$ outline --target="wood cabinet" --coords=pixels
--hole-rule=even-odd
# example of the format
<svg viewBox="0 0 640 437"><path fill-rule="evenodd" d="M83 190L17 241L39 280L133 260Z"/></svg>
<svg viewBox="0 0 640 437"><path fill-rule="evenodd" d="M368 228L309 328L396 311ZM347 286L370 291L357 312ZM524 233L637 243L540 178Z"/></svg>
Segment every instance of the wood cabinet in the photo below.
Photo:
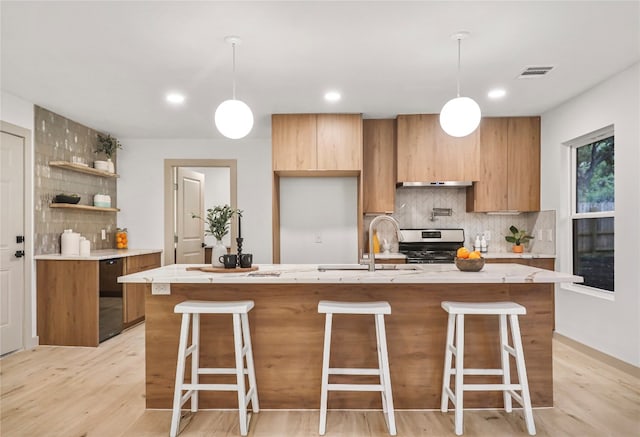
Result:
<svg viewBox="0 0 640 437"><path fill-rule="evenodd" d="M362 174L364 213L376 214L393 213L395 206L396 160L396 119L364 119L363 124L363 170Z"/></svg>
<svg viewBox="0 0 640 437"><path fill-rule="evenodd" d="M37 331L41 345L87 346L94 347L99 345L101 276L99 260L64 260L40 259L36 262L37 286ZM122 290L122 313L123 327L125 328L144 319L145 297L146 284L126 284ZM121 271L105 272L105 274L118 276L160 267L160 252L148 254L124 257L124 263L120 265ZM119 295L119 289L110 289L105 291Z"/></svg>
<svg viewBox="0 0 640 437"><path fill-rule="evenodd" d="M362 167L362 119L360 114L272 114L272 163L274 171L281 172L314 171L360 171Z"/></svg>
<svg viewBox="0 0 640 437"><path fill-rule="evenodd" d="M125 284L123 292L123 320L125 327L143 320L145 315L145 298L146 284ZM126 262L126 274L130 274L152 269L161 266L160 253L149 254L127 257Z"/></svg>
<svg viewBox="0 0 640 437"><path fill-rule="evenodd" d="M397 182L467 181L475 181L479 178L480 134L478 129L466 137L458 138L447 135L440 127L438 114L420 114L416 115L398 115L397 120Z"/></svg>
<svg viewBox="0 0 640 437"><path fill-rule="evenodd" d="M467 212L523 211L538 211L540 207L540 117L497 117L495 118L483 118L480 128L480 147L481 155L479 180L467 189Z"/></svg>

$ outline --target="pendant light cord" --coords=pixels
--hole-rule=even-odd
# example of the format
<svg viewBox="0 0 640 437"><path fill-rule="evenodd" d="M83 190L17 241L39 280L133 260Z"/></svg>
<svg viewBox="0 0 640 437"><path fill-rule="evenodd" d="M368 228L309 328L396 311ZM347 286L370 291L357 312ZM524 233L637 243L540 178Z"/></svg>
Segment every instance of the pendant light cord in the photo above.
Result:
<svg viewBox="0 0 640 437"><path fill-rule="evenodd" d="M457 79L457 96L459 99L460 95L460 70L461 58L460 54L461 50L461 38L457 38L458 46L458 58Z"/></svg>
<svg viewBox="0 0 640 437"><path fill-rule="evenodd" d="M232 83L232 96L233 100L236 100L236 81L235 77L236 65L236 59L235 52L236 42L232 43L232 62L233 66Z"/></svg>

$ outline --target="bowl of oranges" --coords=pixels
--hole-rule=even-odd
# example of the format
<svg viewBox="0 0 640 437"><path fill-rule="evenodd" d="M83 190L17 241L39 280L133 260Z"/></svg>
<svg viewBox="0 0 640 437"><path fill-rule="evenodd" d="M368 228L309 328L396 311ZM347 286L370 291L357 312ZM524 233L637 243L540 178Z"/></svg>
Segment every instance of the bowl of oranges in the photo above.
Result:
<svg viewBox="0 0 640 437"><path fill-rule="evenodd" d="M455 265L460 271L471 272L477 272L481 270L484 266L485 260L478 251L470 251L464 247L462 247L457 250L455 261Z"/></svg>
<svg viewBox="0 0 640 437"><path fill-rule="evenodd" d="M119 249L127 249L128 247L128 242L127 229L122 229L118 228L116 232L116 238L115 236L116 244L116 248Z"/></svg>

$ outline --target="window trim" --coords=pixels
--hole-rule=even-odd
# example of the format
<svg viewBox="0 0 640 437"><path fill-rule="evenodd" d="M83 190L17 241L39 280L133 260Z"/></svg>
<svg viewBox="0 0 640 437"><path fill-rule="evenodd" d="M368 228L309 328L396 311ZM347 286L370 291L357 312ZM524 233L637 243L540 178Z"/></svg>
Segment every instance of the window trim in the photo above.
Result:
<svg viewBox="0 0 640 437"><path fill-rule="evenodd" d="M573 232L573 223L575 219L596 218L615 218L615 206L613 211L593 212L588 212L580 213L576 212L577 206L577 171L576 167L577 153L577 149L582 147L612 136L614 137L614 148L615 146L615 138L614 125L610 125L590 133L563 143L570 148L569 164L571 169L569 179L569 194L570 204L568 210L568 218L566 226L566 230L568 237L568 250L570 271L574 273ZM561 289L612 301L615 301L615 286L613 291L611 291L577 283L568 283L559 285ZM615 283L615 272L614 274L614 285Z"/></svg>

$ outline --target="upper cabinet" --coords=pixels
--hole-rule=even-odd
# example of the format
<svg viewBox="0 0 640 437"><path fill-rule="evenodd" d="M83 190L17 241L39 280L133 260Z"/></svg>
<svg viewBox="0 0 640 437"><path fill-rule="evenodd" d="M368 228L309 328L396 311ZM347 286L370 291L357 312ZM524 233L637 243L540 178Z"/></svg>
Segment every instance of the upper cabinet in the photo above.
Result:
<svg viewBox="0 0 640 437"><path fill-rule="evenodd" d="M396 119L364 119L363 124L363 191L364 213L393 213L395 205L396 161Z"/></svg>
<svg viewBox="0 0 640 437"><path fill-rule="evenodd" d="M479 181L467 189L467 211L480 212L513 211L538 211L540 207L540 117L504 117L488 118L484 117L480 123L480 147L481 153Z"/></svg>
<svg viewBox="0 0 640 437"><path fill-rule="evenodd" d="M319 170L358 171L362 170L362 119L360 114L273 114L272 119L272 137L273 171L310 171Z"/></svg>
<svg viewBox="0 0 640 437"><path fill-rule="evenodd" d="M440 127L438 114L419 114L417 115L398 115L397 120L397 182L469 181L475 181L479 179L480 133L478 129L466 137L458 138L447 135Z"/></svg>

